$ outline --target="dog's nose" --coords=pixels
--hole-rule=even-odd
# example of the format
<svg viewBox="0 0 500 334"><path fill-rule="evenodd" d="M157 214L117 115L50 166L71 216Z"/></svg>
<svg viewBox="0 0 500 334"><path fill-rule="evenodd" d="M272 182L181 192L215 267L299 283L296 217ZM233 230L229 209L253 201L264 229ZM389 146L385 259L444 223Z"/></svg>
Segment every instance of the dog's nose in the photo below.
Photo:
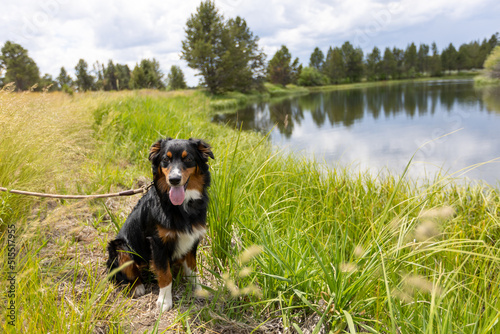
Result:
<svg viewBox="0 0 500 334"><path fill-rule="evenodd" d="M181 175L170 175L169 178L169 183L173 186L179 185L181 181L182 178Z"/></svg>

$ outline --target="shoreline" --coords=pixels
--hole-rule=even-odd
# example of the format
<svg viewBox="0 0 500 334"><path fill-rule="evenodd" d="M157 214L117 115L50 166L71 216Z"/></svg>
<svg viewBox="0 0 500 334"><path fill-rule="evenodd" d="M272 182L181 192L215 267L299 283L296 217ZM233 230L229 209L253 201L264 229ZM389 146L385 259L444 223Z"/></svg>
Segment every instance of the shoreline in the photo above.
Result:
<svg viewBox="0 0 500 334"><path fill-rule="evenodd" d="M291 96L306 95L312 93L351 89L358 89L414 82L424 82L442 80L472 80L480 74L477 72L464 72L460 74L445 75L440 77L425 77L409 79L374 81L321 86L312 86L308 87L292 85L287 85L284 89L282 86L269 83L265 83L265 92L259 92L244 93L236 92L230 92L219 95L207 95L210 101L210 108L217 113L226 112L232 109L241 108L248 104L253 102L268 101L272 99L293 97Z"/></svg>

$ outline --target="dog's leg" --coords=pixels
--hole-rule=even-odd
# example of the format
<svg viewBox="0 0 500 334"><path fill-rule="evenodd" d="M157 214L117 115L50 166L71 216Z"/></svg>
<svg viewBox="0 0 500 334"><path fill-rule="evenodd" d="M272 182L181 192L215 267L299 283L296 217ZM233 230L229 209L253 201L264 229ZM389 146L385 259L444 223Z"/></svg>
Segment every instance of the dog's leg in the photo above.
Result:
<svg viewBox="0 0 500 334"><path fill-rule="evenodd" d="M197 272L196 259L196 246L195 246L192 251L189 252L184 258L182 262L184 273L184 274L189 280L193 286L194 291L196 292L202 289L200 284L199 284Z"/></svg>
<svg viewBox="0 0 500 334"><path fill-rule="evenodd" d="M159 309L163 312L165 312L171 309L173 305L171 289L172 289L172 275L170 269L170 265L167 261L167 266L166 270L160 269L155 268L158 279L158 282L160 289L159 295L157 301L157 305Z"/></svg>
<svg viewBox="0 0 500 334"><path fill-rule="evenodd" d="M115 240L109 244L108 248L109 254L108 266L111 270L122 266L127 263L130 263L121 270L121 274L126 278L121 280L127 282L132 283L132 289L134 297L139 297L145 294L145 288L142 282L140 275L140 271L139 267L135 261L131 263L129 262L133 260L130 254L130 251L126 245L122 240Z"/></svg>

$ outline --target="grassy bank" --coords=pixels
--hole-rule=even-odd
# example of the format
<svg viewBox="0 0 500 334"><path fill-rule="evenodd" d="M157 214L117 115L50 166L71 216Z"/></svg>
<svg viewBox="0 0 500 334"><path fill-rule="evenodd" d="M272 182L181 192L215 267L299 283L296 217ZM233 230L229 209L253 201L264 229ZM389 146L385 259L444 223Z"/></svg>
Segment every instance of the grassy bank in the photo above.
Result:
<svg viewBox="0 0 500 334"><path fill-rule="evenodd" d="M200 137L212 144L214 153L208 235L200 250L202 278L208 295L205 300L195 300L181 278L174 283L174 309L158 318L154 303L158 290L154 283L148 283L146 296L134 300L107 282L104 269L106 244L126 218L137 198L77 202L41 201L15 204L19 199L1 194L3 212L13 212L8 208L17 207L16 214L3 214L2 226L16 224L16 326L17 332L173 332L276 332L471 333L492 333L499 330L500 306L500 199L498 191L487 187L458 185L445 178L417 186L414 182L392 176L379 178L364 173L354 174L344 167L333 167L276 153L269 148L266 140L254 133L243 133L209 122L210 99L200 92L178 93L138 92L67 96L28 93L24 95L2 92L2 127L6 124L5 100L13 106L26 104L26 116L41 108L40 121L55 126L53 110L73 110L61 116L74 126L69 129L48 128L42 131L47 144L41 147L28 140L38 125L27 121L18 127L32 126L21 135L12 130L8 138L17 144L1 151L0 180L25 189L88 193L133 188L142 177L150 178L150 166L147 160L148 147L157 139L166 135L179 138ZM16 173L16 169L34 165L39 169L33 182L29 171ZM16 332L7 322L8 310L4 310L2 328L8 332ZM2 237L2 259L8 259L6 231ZM3 276L0 282L2 291L8 290L8 280ZM63 149L55 145L65 138L72 138ZM2 273L8 273L8 263L3 261Z"/></svg>
<svg viewBox="0 0 500 334"><path fill-rule="evenodd" d="M251 102L262 101L268 100L274 98L307 94L309 92L306 88L293 85L288 85L285 87L278 85L265 82L263 91L256 91L246 94L235 92L230 92L222 95L214 96L210 96L210 107L214 110L218 110L233 109L242 107Z"/></svg>
<svg viewBox="0 0 500 334"><path fill-rule="evenodd" d="M474 82L476 86L480 87L491 86L499 86L500 84L500 79L497 79L491 78L485 75L479 75L474 78Z"/></svg>
<svg viewBox="0 0 500 334"><path fill-rule="evenodd" d="M309 90L314 92L323 91L327 91L349 89L367 88L372 87L406 83L419 82L433 81L438 80L449 80L470 79L474 78L478 76L478 72L472 71L467 72L455 73L445 75L440 77L423 77L411 79L392 80L376 81L367 81L356 83L343 84L322 86L312 87L308 87Z"/></svg>
<svg viewBox="0 0 500 334"><path fill-rule="evenodd" d="M210 105L211 109L216 111L241 108L249 103L291 96L307 94L310 92L328 91L350 89L357 89L406 83L415 82L421 82L437 80L446 80L469 79L478 77L478 72L474 71L465 71L458 73L456 72L439 77L425 77L410 79L393 80L375 81L332 85L307 87L291 85L284 86L268 83L264 83L264 91L256 91L245 94L238 92L230 92L220 95L212 96L207 93L207 96L210 100ZM483 79L479 81L485 82Z"/></svg>

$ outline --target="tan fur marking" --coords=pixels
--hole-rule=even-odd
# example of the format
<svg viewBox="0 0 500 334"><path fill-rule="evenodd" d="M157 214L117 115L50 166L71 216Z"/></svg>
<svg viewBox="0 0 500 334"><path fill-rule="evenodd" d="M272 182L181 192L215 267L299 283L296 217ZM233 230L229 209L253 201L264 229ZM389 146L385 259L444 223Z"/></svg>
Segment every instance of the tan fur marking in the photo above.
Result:
<svg viewBox="0 0 500 334"><path fill-rule="evenodd" d="M183 157L181 158L185 158L188 154L187 151L183 151L181 156Z"/></svg>
<svg viewBox="0 0 500 334"><path fill-rule="evenodd" d="M167 157L172 158L173 154L172 156L172 152L168 151L170 152L167 152L166 156L167 154Z"/></svg>
<svg viewBox="0 0 500 334"><path fill-rule="evenodd" d="M158 270L153 264L153 269L155 272L158 280L158 284L160 288L164 288L165 287L172 283L172 274L170 270L170 266L167 262L167 269L165 270Z"/></svg>
<svg viewBox="0 0 500 334"><path fill-rule="evenodd" d="M211 147L209 144L202 142L200 142L199 146L198 144L198 149L204 156L208 158L213 156L213 153L211 151Z"/></svg>
<svg viewBox="0 0 500 334"><path fill-rule="evenodd" d="M192 190L196 190L200 192L201 193L203 193L204 183L205 185L204 179L202 174L199 174L199 170L198 167L193 167L186 170L190 172L190 179L188 184L187 189Z"/></svg>
<svg viewBox="0 0 500 334"><path fill-rule="evenodd" d="M166 169L159 167L158 168L158 172L156 178L156 183L158 187L161 192L166 193L170 190L168 184L166 180L168 176L169 170L170 169Z"/></svg>
<svg viewBox="0 0 500 334"><path fill-rule="evenodd" d="M140 272L138 267L135 263L135 262L125 267L122 271L130 281L134 281L134 287L139 280L140 283ZM131 255L123 251L118 251L118 262L119 266L121 266L126 263L132 260Z"/></svg>
<svg viewBox="0 0 500 334"><path fill-rule="evenodd" d="M160 151L161 147L161 141L157 141L157 142L153 144L154 145L150 148L149 159L150 160L152 160L152 158L156 153Z"/></svg>
<svg viewBox="0 0 500 334"><path fill-rule="evenodd" d="M196 264L196 258L190 251L185 257L186 265L187 263L188 268L195 272L197 271Z"/></svg>
<svg viewBox="0 0 500 334"><path fill-rule="evenodd" d="M158 235L162 240L165 244L166 243L177 238L177 234L175 230L168 229L160 225L157 225L157 229Z"/></svg>

